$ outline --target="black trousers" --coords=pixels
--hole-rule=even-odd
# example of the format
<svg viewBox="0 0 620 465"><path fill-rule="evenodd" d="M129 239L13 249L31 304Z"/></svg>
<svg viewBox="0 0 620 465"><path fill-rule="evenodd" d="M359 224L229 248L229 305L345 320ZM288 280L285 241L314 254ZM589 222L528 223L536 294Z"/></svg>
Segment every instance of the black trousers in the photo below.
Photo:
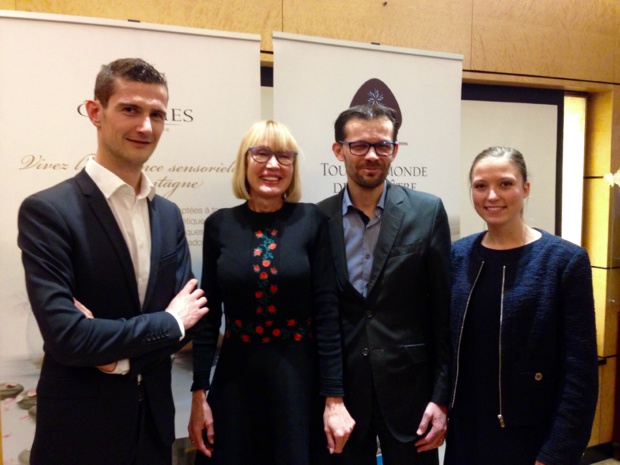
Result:
<svg viewBox="0 0 620 465"><path fill-rule="evenodd" d="M136 432L137 440L137 455L133 461L133 465L172 465L172 445L164 444L157 430L153 417L150 405L146 398L143 396L139 403L140 413L140 418L138 428Z"/></svg>
<svg viewBox="0 0 620 465"><path fill-rule="evenodd" d="M418 453L415 446L415 441L401 442L394 437L387 426L380 410L376 394L373 395L372 416L370 426L362 436L357 436L355 442L348 441L341 455L332 455L332 465L376 465L377 443L377 437L380 444L383 463L385 465L439 465L438 451L434 450L426 452Z"/></svg>

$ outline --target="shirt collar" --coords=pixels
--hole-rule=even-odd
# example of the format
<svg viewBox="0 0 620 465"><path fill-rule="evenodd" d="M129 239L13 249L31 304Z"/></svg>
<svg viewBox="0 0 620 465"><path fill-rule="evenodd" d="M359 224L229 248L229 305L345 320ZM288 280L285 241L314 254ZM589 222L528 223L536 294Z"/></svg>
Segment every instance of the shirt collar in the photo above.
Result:
<svg viewBox="0 0 620 465"><path fill-rule="evenodd" d="M87 161L85 169L86 173L91 177L97 186L109 201L113 194L123 186L127 186L132 187L115 174L95 161L92 155ZM155 187L145 173L141 172L140 192L138 193L137 198L140 199L147 197L151 201L155 195Z"/></svg>
<svg viewBox="0 0 620 465"><path fill-rule="evenodd" d="M355 208L351 200L348 190L348 186L346 186L344 190L343 200L342 207L342 216L346 215L350 208ZM387 190L387 181L384 181L384 188L377 204L375 208L379 208L383 211L385 203Z"/></svg>

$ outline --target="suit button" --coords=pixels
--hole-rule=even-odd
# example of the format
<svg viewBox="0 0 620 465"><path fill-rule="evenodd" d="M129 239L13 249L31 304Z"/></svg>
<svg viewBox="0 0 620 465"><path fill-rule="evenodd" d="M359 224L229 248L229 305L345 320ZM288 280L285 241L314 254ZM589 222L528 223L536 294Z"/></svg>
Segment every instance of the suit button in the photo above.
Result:
<svg viewBox="0 0 620 465"><path fill-rule="evenodd" d="M370 350L368 348L364 348L363 351L363 355L364 357L368 357L369 356Z"/></svg>
<svg viewBox="0 0 620 465"><path fill-rule="evenodd" d="M374 314L371 310L367 310L366 312L366 316L367 318L371 318L375 315Z"/></svg>
<svg viewBox="0 0 620 465"><path fill-rule="evenodd" d="M543 378L543 374L539 372L537 373L536 373L534 377L536 381L541 381Z"/></svg>

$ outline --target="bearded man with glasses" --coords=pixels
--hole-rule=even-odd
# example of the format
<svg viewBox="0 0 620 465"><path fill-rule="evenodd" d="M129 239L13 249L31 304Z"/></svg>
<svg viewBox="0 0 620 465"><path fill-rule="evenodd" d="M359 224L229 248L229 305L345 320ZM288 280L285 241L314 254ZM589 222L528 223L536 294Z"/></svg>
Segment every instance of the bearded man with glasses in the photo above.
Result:
<svg viewBox="0 0 620 465"><path fill-rule="evenodd" d="M377 439L380 443L383 461L385 465L422 464L438 464L437 448L443 443L447 426L446 416L449 393L449 359L448 321L450 300L450 234L446 212L440 199L434 196L395 185L386 180L392 162L398 153L397 135L399 124L392 109L379 105L359 105L342 112L335 122L335 140L331 149L346 168L347 186L339 193L318 204L328 214L333 254L337 271L341 325L343 333L345 365L345 404L357 424L343 451L342 458L346 465L371 465L376 463Z"/></svg>

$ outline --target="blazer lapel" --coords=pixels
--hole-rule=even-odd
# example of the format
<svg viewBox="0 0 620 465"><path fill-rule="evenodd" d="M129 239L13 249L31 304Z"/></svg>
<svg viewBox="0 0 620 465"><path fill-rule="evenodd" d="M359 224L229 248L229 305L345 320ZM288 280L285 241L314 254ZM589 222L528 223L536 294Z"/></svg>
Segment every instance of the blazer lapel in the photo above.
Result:
<svg viewBox="0 0 620 465"><path fill-rule="evenodd" d="M387 185L387 192L384 212L381 221L381 228L375 250L373 264L368 284L368 295L370 295L377 280L386 263L388 257L402 224L405 213L401 207L403 200L399 191L390 188L389 182Z"/></svg>
<svg viewBox="0 0 620 465"><path fill-rule="evenodd" d="M117 255L126 281L130 287L135 306L136 308L140 308L137 286L133 265L129 251L122 233L110 208L105 198L90 176L84 170L77 174L75 179L92 211L110 240L110 244ZM101 253L109 253L106 249Z"/></svg>
<svg viewBox="0 0 620 465"><path fill-rule="evenodd" d="M161 246L162 242L161 237L162 234L160 220L160 215L155 201L148 201L149 209L151 232L151 254L149 280L147 286L143 308L144 309L148 308L154 289L156 283L161 255Z"/></svg>
<svg viewBox="0 0 620 465"><path fill-rule="evenodd" d="M354 287L349 280L347 261L344 240L344 231L342 213L342 205L344 193L344 188L337 196L333 197L333 202L329 209L329 225L332 250L339 286L343 291L361 298L364 298Z"/></svg>
<svg viewBox="0 0 620 465"><path fill-rule="evenodd" d="M346 257L344 241L344 234L342 218L342 201L343 193L342 192L335 197L329 210L329 218L328 222L332 249L332 254L334 258L337 276L341 284L348 282L348 272L346 262Z"/></svg>

